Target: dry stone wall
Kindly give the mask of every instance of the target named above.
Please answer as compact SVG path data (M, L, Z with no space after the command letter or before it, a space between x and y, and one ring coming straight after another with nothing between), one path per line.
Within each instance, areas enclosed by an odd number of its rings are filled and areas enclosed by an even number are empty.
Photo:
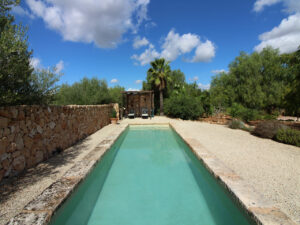
M117 107L113 104L109 105L81 106L24 106L0 107L0 182L3 178L16 175L26 169L34 166L40 162L50 157L54 154L63 150L71 146L75 143L105 126L110 123L110 116L112 107Z

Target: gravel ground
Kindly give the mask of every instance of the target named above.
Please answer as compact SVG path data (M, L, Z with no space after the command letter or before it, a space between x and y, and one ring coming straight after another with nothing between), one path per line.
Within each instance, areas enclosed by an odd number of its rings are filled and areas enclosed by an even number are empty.
M221 125L216 125L207 123L169 119L164 117L156 117L153 119L136 119L132 120L126 119L120 123L171 123L178 131L183 132L190 137L198 140L204 148L230 168L250 185L267 198L274 202L276 206L289 216L295 221L300 224L300 148L275 142L271 140L256 137L244 131L238 130L233 130ZM10 218L17 214L27 203L38 195L53 182L60 178L75 162L81 159L93 149L100 142L119 126L113 125L109 125L87 138L81 143L71 148L43 163L19 177L11 180L5 184L0 184L0 224L4 224Z
M63 176L64 173L73 166L75 162L79 161L91 151L114 130L118 126L114 125L109 125L91 135L79 143L67 149L59 155L55 156L44 162L39 164L38 166L27 171L23 175L5 181L5 183L0 184L0 224L5 224L11 218L20 212L29 202L40 194L46 188Z
M222 125L218 125L201 122L187 121L178 120L161 117L156 117L151 120L134 119L136 120L124 120L124 122L135 123L160 123L171 122L177 131L183 132L190 137L198 140L208 151L214 155L228 167L232 169L250 185L254 187L256 190L275 203L275 205L288 215L295 221L300 224L300 148L293 146L279 143L272 140L256 137L247 132L240 130L234 130Z

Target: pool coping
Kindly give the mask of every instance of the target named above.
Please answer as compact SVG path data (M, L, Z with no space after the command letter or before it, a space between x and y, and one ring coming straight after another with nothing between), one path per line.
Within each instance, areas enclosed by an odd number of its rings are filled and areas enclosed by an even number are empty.
M254 188L250 186L232 170L227 167L207 150L195 139L188 137L171 123L129 123L127 124L119 124L113 133L99 144L79 162L75 163L61 178L54 182L49 186L39 195L27 204L22 211L10 220L6 225L25 224L45 225L49 223L52 217L73 192L90 173L103 156L111 147L125 130L129 125L169 125L183 140L190 148L196 156L216 179L227 189L234 199L254 220L258 224L270 225L277 224L297 225L290 218L279 209L275 207L272 203L264 199Z

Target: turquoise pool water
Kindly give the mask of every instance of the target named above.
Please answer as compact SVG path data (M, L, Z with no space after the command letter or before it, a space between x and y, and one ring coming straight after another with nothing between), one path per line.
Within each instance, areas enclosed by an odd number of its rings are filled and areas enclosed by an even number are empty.
M213 225L240 225L253 223L232 200L227 192L205 168L179 136L168 126L130 126L120 137L87 178L77 189L55 215L51 220L51 225L82 225L86 224L91 225Z

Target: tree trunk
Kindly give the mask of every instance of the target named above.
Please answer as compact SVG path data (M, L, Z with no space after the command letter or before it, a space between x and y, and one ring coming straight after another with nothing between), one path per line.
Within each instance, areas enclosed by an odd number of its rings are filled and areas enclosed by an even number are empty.
M164 91L160 90L160 115L163 116L164 115L163 104L163 92Z

